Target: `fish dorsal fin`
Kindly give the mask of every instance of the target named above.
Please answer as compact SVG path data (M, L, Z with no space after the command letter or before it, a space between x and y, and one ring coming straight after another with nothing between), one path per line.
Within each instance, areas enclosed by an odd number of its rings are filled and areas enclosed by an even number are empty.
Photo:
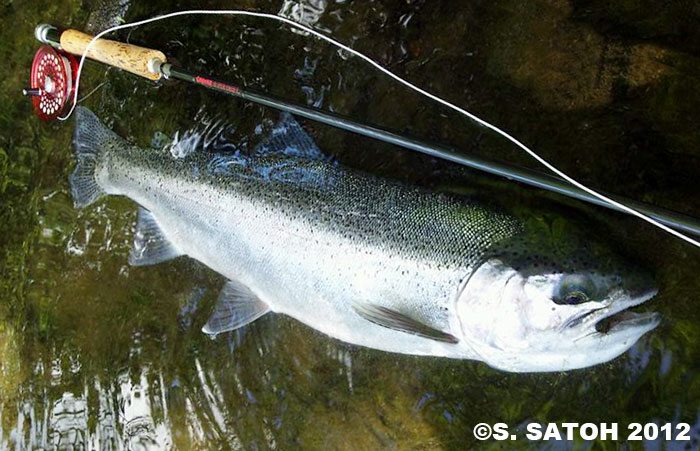
M378 325L391 329L416 335L437 341L455 344L459 342L457 338L450 334L439 330L425 324L406 315L386 307L373 304L364 304L356 303L353 307L357 314L369 321Z
M219 334L237 329L254 321L269 311L269 307L245 286L235 281L228 281L220 293L212 315L202 329L203 332L209 335L215 336Z
M136 266L141 266L155 264L183 255L164 235L158 222L151 212L141 207L139 210L132 250L129 257L129 264Z
M291 114L285 112L280 115L279 120L272 130L269 136L254 149L254 154L258 156L267 155L274 153L281 153L288 156L301 157L326 161L332 160L320 150L311 138L294 118Z

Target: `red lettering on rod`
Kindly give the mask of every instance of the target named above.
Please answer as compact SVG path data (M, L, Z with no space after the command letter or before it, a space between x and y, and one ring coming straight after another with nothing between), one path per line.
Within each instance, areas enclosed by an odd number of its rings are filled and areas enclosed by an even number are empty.
M203 85L221 90L235 94L237 94L241 91L238 87L221 82L216 81L212 80L199 76L195 77L196 82Z

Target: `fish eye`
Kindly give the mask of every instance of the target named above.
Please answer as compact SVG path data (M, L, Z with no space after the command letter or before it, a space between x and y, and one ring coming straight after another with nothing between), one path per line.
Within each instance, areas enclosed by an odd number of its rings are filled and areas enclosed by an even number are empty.
M594 290L594 285L592 281L588 276L582 275L569 275L562 280L559 287L558 292L553 300L556 304L571 305L578 305L590 301Z
M585 292L581 291L571 291L565 295L564 304L571 305L575 305L583 303L588 301L588 296Z

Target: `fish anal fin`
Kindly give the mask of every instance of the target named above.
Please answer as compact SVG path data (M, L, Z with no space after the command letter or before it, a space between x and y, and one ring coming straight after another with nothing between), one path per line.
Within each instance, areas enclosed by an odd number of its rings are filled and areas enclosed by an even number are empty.
M140 266L156 264L178 257L183 254L165 237L156 219L151 212L141 207L139 210L132 250L129 257L129 264L135 266Z
M373 304L366 304L356 303L353 307L357 314L368 321L387 328L407 333L442 342L454 344L460 342L455 336L427 325L402 313L396 311L389 308Z
M234 330L249 324L270 311L269 307L245 286L235 281L228 281L220 293L213 311L212 315L202 329L203 332L209 335L215 336L222 333Z

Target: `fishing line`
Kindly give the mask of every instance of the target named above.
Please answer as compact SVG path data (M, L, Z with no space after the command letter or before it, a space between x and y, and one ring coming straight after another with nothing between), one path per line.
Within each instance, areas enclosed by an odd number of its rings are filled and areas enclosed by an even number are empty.
M77 101L76 103L80 103L87 99L101 88L109 82L105 81L101 83L98 86L78 100ZM59 119L63 120L67 119L67 117L62 119L60 117ZM77 90L76 93L77 95Z
M240 10L184 10L133 22L119 25L108 28L95 35L86 47L81 56L76 78L75 94L72 105L66 116L57 118L61 120L67 120L72 114L78 102L77 97L82 71L87 54L96 41L107 34L123 29L131 28L162 20L189 15L216 15L247 16L274 20L306 32L330 44L363 60L378 70L401 84L418 93L453 110L500 135L524 151L546 168L572 185L604 202L628 213L700 249L700 243L686 235L671 228L635 209L614 200L586 186L564 173L510 134L494 125L462 108L415 85L395 74L367 56L336 40L309 27L284 17L273 14Z

